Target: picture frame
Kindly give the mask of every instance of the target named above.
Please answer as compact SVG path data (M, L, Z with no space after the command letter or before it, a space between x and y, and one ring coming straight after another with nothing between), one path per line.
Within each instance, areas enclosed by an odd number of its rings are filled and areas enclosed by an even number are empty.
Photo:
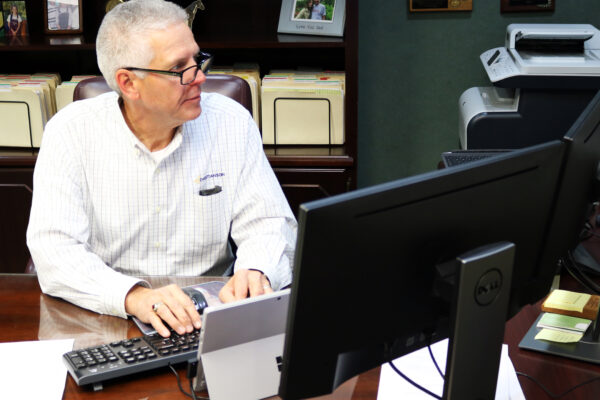
M44 7L44 30L46 34L76 34L82 32L82 4L83 0L42 0Z
M409 0L409 12L435 12L458 11L472 11L473 4L472 6L473 0Z
M501 0L501 12L546 12L555 10L555 6L556 0Z
M18 1L2 1L2 15L4 35L10 38L17 38L29 35L29 30L27 12L27 2L23 0Z
M346 0L282 0L278 29L278 33L284 33L325 36L330 36L343 37L344 29L346 5ZM317 19L320 15L321 19Z

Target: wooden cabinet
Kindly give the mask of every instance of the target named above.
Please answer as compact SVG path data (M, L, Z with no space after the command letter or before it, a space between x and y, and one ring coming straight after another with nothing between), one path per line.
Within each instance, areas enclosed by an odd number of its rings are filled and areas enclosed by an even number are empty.
M260 64L261 76L273 69L314 68L346 71L345 113L345 144L338 146L291 146L265 147L265 150L295 214L300 203L356 189L358 85L358 0L346 0L346 12L345 33L343 38L282 34L277 34L281 2L269 0L203 0L206 10L197 12L193 27L194 35L201 48L214 54L216 64L225 65L235 62L254 62ZM96 63L95 37L104 14L106 1L83 2L82 34L76 36L44 35L43 0L27 0L27 14L30 36L13 41L6 37L0 38L0 73L59 72L64 81L78 74L100 74ZM2 155L5 169L0 172L2 178L14 173L25 186L32 181L25 171L10 170L10 150ZM0 206L8 211L16 202L25 206L29 205L26 200L13 200L19 194L4 192L0 197ZM6 255L8 250L2 230L0 254ZM174 2L184 7L193 0L175 0ZM35 163L35 156L31 155L29 161Z
M287 147L265 146L265 151L293 211L297 215L299 205L305 202L345 192L355 187L353 171L354 160L346 151L345 147Z
M24 271L30 256L26 244L26 231L29 219L32 197L33 168L35 160L34 154L28 151L10 152L0 151L0 272L20 273Z

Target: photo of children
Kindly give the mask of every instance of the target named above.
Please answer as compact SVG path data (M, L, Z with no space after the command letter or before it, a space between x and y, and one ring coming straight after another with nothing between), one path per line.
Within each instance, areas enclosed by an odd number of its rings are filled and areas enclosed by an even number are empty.
M26 8L26 1L2 1L2 16L5 34L10 37L23 36L28 35L27 17Z

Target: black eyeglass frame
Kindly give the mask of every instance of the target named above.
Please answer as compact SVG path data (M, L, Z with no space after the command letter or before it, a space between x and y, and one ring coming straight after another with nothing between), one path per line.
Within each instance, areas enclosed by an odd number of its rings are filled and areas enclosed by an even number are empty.
M133 67L128 67L122 68L129 71L138 71L149 72L172 76L178 76L180 79L180 85L187 85L191 83L196 79L198 70L200 70L204 73L207 73L212 65L213 55L205 52L200 52L197 57L200 58L200 63L191 66L181 71L177 71L159 70L143 68ZM196 67L196 71L194 75L193 79L188 82L184 83L183 80L183 76L185 72Z

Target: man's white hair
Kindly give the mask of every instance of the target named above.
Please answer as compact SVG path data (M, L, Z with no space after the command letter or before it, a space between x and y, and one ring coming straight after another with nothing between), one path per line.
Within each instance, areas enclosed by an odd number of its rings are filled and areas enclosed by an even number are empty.
M178 5L164 0L130 0L118 5L106 14L99 28L96 41L96 50L99 69L110 87L121 95L115 76L117 70L126 67L147 67L154 58L154 54L148 39L151 33L166 29L174 24L187 23L188 16L185 10Z

